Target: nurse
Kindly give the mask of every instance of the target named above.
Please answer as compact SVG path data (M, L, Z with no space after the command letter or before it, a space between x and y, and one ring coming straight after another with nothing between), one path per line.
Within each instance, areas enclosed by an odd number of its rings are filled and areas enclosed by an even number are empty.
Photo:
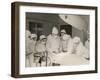
M37 54L38 55L36 59L35 60L37 64L37 66L46 66L47 65L46 62L46 58L47 54L46 49L46 43L47 39L45 35L41 35L38 42L37 41L36 50L37 53L35 54L35 58Z
M72 40L70 36L71 35L64 34L61 39L61 51L65 53L70 51L71 50L73 45L72 44Z
M55 55L59 53L60 53L60 37L58 35L58 31L57 27L54 26L52 29L52 33L47 37L47 41L46 46L48 53L48 55L51 61L51 63L54 63L55 61Z
M35 34L29 34L29 35L26 40L26 67L33 67L34 65L34 56L33 56L35 52L35 48L37 37L37 35ZM27 34L26 33L26 35L27 35Z
M73 40L73 44L74 42L73 47L73 54L75 54L81 57L84 57L86 60L89 56L88 55L89 52L85 47L81 41L79 37L74 37Z

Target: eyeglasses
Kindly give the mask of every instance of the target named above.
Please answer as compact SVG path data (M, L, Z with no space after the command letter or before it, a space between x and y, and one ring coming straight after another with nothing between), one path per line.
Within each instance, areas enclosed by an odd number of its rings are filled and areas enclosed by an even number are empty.
M33 40L37 40L37 38L32 38Z
M41 41L42 41L44 42L48 40L45 38L44 37Z

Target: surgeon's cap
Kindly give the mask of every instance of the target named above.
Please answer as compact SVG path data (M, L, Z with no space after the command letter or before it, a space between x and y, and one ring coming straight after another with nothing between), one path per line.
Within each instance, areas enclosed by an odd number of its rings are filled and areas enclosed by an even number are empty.
M70 38L70 35L64 34L62 38L64 40L66 40Z
M52 30L53 35L54 34L58 34L58 29L54 26Z
M45 39L46 39L46 36L45 35L41 35L40 38L40 40Z
M66 33L65 29L63 29L62 28L61 33Z
M80 38L78 37L74 37L73 40L74 43L79 43L80 42Z
M28 30L26 30L26 37L27 37L31 36L31 32Z
M31 34L31 38L37 38L37 35L35 34Z

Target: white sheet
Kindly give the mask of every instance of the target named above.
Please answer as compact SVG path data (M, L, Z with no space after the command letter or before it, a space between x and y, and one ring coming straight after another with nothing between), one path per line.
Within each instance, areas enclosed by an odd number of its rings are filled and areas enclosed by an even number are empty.
M85 64L89 64L89 60L87 60L83 57L79 56L75 54L68 54L64 53L60 53L58 54L54 54L56 55L52 57L55 59L55 63L58 63L62 65L69 65L67 66L72 65L78 65Z

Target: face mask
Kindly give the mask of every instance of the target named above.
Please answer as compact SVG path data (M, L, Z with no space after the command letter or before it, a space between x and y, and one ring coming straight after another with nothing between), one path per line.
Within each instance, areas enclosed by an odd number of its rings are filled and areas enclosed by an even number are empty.
M54 36L54 38L57 38L57 36Z
M46 44L46 42L42 42L42 44Z
M52 34L54 38L57 38L57 34Z

